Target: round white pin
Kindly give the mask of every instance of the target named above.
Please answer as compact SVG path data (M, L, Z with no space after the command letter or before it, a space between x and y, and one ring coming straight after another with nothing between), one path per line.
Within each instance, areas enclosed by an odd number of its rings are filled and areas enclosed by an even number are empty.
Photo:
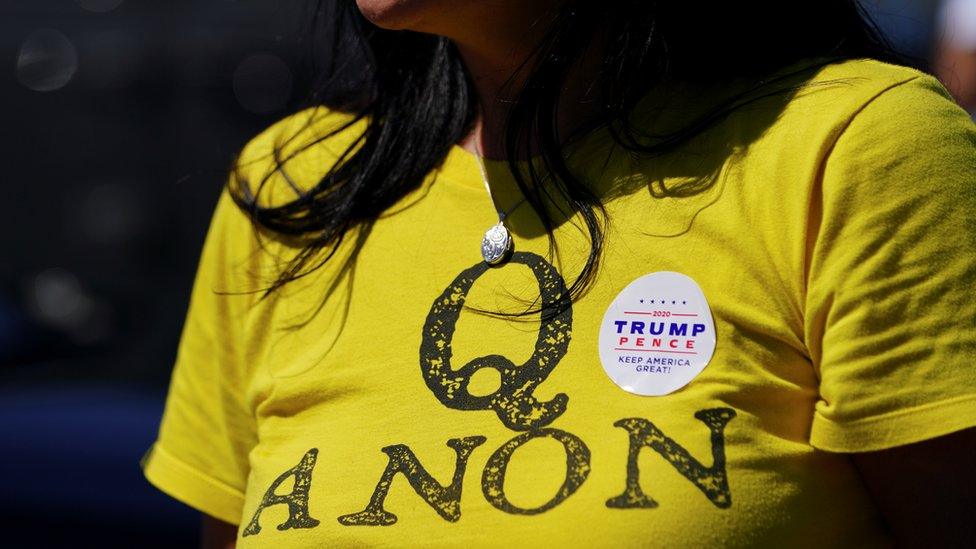
M611 380L627 392L648 396L669 394L685 386L701 373L712 357L716 342L715 328L710 309L702 290L692 278L677 272L662 271L645 275L633 281L618 294L607 310L601 324L599 343L599 352L603 368Z

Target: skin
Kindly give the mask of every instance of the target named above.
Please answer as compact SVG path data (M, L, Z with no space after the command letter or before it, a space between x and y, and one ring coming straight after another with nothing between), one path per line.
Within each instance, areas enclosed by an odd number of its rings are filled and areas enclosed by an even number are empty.
M879 451L850 455L899 547L973 547L973 537L971 526L976 516L976 473L973 466L976 455L976 427L919 443Z
M448 37L456 44L474 82L481 112L472 132L460 144L471 152L480 152L487 158L503 158L502 128L510 95L503 84L525 58L540 35L547 11L561 0L482 0L477 2L454 0L357 0L358 7L367 19L381 28L431 33ZM976 469L973 465L976 454L976 429L969 429L935 439L880 451L849 455L888 525L897 545L907 547L971 547L972 537L967 528L976 516ZM599 52L595 52L576 67L565 90L567 98L559 115L560 130L569 130L586 121L594 112L594 105L588 93L598 75L595 62ZM206 549L229 549L234 547L238 527L204 515L202 545Z
M551 10L561 4L563 0L534 0L529 2L514 0L484 0L476 2L452 0L357 0L358 7L367 19L379 27L391 30L405 30L445 36L454 42L474 83L480 114L471 133L458 144L470 151L492 159L504 159L502 136L504 123L513 94L524 80L517 70L530 55L532 49L544 33ZM597 104L592 92L599 77L599 51L591 47L591 54L574 68L564 91L563 105L558 114L558 125L562 135L566 135L597 114ZM515 78L506 86L506 82L513 74Z
M208 515L203 515L201 534L201 548L206 549L234 549L236 545L238 526L224 522Z
M970 112L976 111L976 51L956 48L951 45L941 45L937 53L935 65L939 78L951 93L958 103Z

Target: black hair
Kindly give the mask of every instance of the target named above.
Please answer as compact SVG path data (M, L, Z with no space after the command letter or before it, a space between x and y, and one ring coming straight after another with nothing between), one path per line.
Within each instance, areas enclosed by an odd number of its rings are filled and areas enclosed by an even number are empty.
M793 2L759 1L708 3L643 0L568 0L559 4L538 23L545 25L545 34L524 66L525 77L505 125L505 148L509 167L527 201L550 234L549 254L558 254L552 235L556 200L581 218L592 245L585 266L569 287L570 298L578 297L594 278L603 247L605 214L599 196L568 167L561 145L598 128L609 128L615 142L634 154L654 156L674 150L751 101L784 91L764 76L805 58L819 59L820 65L857 57L919 67L920 63L896 54L856 0L797 0ZM316 143L365 119L365 128L326 175L291 202L273 206L262 205L256 197L272 172L255 188L239 173L230 191L236 202L263 229L300 239L302 246L264 291L265 295L331 261L341 241L352 233L360 246L378 216L414 189L442 162L452 147L469 133L476 114L476 99L469 76L452 41L436 35L380 29L363 18L354 0L316 1L311 21L327 39L329 62L313 92L311 102L353 114L347 123L287 156L276 152L276 171L284 174L288 160ZM756 85L737 96L726 98L683 127L657 134L632 123L628 114L653 86L672 80L712 84L735 78L752 79ZM569 71L596 39L602 41L600 115L566 136L560 135L555 123L561 89ZM538 150L544 174L531 162L527 174L517 168L518 159L531 157Z

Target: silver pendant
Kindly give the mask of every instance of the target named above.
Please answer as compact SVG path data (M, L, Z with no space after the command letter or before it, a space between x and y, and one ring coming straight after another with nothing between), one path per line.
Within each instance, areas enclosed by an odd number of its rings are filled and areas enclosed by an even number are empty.
M481 250L484 261L491 265L497 265L505 261L512 250L514 246L513 241L509 232L501 221L486 231L481 246Z

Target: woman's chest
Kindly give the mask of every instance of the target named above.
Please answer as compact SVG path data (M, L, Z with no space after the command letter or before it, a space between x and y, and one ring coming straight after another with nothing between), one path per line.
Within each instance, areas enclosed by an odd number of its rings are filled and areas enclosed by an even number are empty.
M875 518L846 459L814 452L806 442L816 394L812 369L796 342L788 314L775 301L749 300L744 278L708 276L707 265L676 253L608 254L612 262L585 298L567 303L568 284L562 270L535 251L524 251L500 269L413 251L415 263L404 262L404 250L368 251L350 279L310 324L280 339L264 353L273 387L256 406L260 442L252 452L241 546L359 545L632 545L747 544L758 541L803 542L828 520L836 540L877 535ZM652 398L631 393L613 380L609 368L627 369L640 376L664 375L686 357L669 351L686 348L695 335L694 321L682 329L676 318L629 319L622 337L645 337L644 350L609 366L599 350L608 307L631 281L651 272L684 272L701 288L714 337L714 353L684 387ZM681 297L652 292L646 298L669 303ZM541 307L542 311L516 317L487 313L511 313ZM824 506L842 493L845 505ZM383 271L381 257L398 267Z

